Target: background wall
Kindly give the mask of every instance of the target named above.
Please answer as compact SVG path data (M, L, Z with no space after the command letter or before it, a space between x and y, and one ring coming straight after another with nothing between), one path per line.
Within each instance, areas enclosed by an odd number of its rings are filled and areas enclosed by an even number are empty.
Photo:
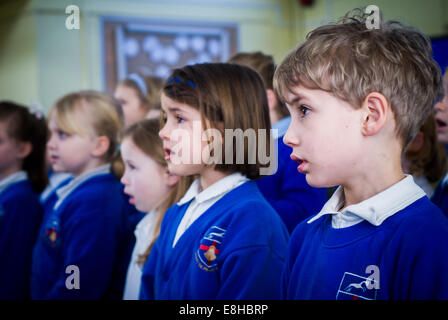
M355 0L315 0L311 7L303 7L298 0L98 0L7 0L0 3L0 99L9 99L26 104L38 100L46 111L58 97L70 91L84 89L103 90L103 66L102 39L100 17L105 16L168 19L172 21L229 22L238 26L238 51L251 51L260 50L273 56L278 63L295 46L304 39L307 32L324 23L338 18L351 8L375 4L382 10L385 19L395 18L416 26L432 37L448 35L448 3L444 0L377 0L373 1ZM64 9L71 4L77 5L81 10L80 30L69 30L64 26L68 16Z

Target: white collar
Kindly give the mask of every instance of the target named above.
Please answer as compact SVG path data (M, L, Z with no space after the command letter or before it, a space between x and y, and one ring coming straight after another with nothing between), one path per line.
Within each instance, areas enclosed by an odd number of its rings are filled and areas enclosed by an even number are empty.
M53 208L56 209L60 206L64 199L68 197L76 188L86 181L96 176L100 175L109 174L110 172L110 164L106 164L104 165L89 171L77 177L72 180L66 185L56 190L58 196L58 200Z
M201 190L200 180L199 178L194 181L184 196L177 204L182 205L190 201L195 198L198 203L204 202L206 201L224 194L236 187L249 180L249 179L242 174L238 172L229 175L219 180L204 190Z
M1 193L6 189L13 184L23 181L28 179L28 176L26 172L24 171L18 171L6 177L0 181L0 193Z
M424 191L415 183L412 176L405 174L406 177L385 190L359 203L348 206L342 212L338 212L345 202L343 188L339 187L317 215L308 220L308 224L314 221L326 214L333 214L332 219L336 218L344 220L348 223L358 220L366 220L377 227L389 217L408 206L412 203L426 195Z

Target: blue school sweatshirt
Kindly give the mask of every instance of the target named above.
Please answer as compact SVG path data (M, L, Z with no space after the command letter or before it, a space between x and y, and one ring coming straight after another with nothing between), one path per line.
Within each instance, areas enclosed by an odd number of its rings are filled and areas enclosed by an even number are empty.
M259 192L255 182L249 181L227 193L197 219L191 225L179 239L173 249L172 245L178 226L191 201L181 206L175 204L166 213L163 220L160 235L153 248L143 270L140 299L280 299L281 274L287 249L288 233L280 218Z
M34 249L31 282L31 294L33 299L121 299L124 286L126 271L133 245L129 242L130 236L127 229L129 208L123 193L123 187L113 174L109 173L94 176L83 182L75 189L44 219L39 234L38 241ZM74 268L79 269L79 289L76 288L75 276L77 272Z
M257 184L260 190L263 195L278 213L285 224L290 234L300 222L319 211L327 201L327 194L325 188L315 188L310 186L306 181L305 174L297 172L298 163L290 159L292 149L283 142L283 137L277 138L278 148L278 167L276 173L257 180Z
M39 200L38 194L34 192L29 180L23 180L12 184L0 193L0 300L11 299L26 299L30 297L29 286L29 282L31 270L31 264L32 252L36 239L43 212Z
M328 299L332 300L383 299L448 299L448 221L436 206L426 197L423 197L388 218L380 226L374 226L365 220L351 227L336 229L331 226L331 215L325 215L309 224L305 220L297 227L292 236L282 281L283 295L285 299Z

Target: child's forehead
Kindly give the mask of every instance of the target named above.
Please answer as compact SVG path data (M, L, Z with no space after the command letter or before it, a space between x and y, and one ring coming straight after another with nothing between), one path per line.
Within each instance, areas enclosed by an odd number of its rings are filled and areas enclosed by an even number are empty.
M189 105L175 100L168 97L164 94L162 94L161 99L161 107L163 111L173 113L177 112L181 112L191 114L200 114L199 110Z

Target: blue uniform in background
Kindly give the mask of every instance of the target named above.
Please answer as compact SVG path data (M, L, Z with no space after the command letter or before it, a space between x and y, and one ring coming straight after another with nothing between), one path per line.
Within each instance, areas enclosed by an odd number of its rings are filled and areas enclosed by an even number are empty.
M9 299L25 299L29 298L29 283L31 267L32 250L35 243L38 230L42 217L43 211L39 201L39 196L33 189L26 173L21 171L6 178L0 182L0 300Z
M123 193L123 187L114 175L110 173L109 166L103 166L72 180L69 184L57 190L58 196L53 212L45 217L39 232L38 241L34 250L31 283L31 293L33 299L121 299L127 269L133 244L129 240L128 215L130 211L129 206ZM79 289L73 288L77 281L67 278L76 274L73 267L79 271Z
M444 178L437 186L431 198L431 201L439 207L445 215L446 216L448 217L448 175L444 177Z
M290 234L298 224L306 218L319 212L327 200L327 195L326 188L315 188L310 186L306 181L305 175L297 171L298 164L289 158L292 151L283 141L283 137L290 122L290 117L281 120L273 125L273 129L278 129L278 138L274 139L278 146L278 165L277 172L269 176L257 180L257 184L260 190L263 195L278 213L287 227Z
M188 227L173 248L173 241L180 223L191 201L181 205L174 204L166 213L163 220L160 235L151 252L143 270L140 299L280 299L281 274L287 249L288 233L279 216L265 200L252 180L231 190L215 203Z

